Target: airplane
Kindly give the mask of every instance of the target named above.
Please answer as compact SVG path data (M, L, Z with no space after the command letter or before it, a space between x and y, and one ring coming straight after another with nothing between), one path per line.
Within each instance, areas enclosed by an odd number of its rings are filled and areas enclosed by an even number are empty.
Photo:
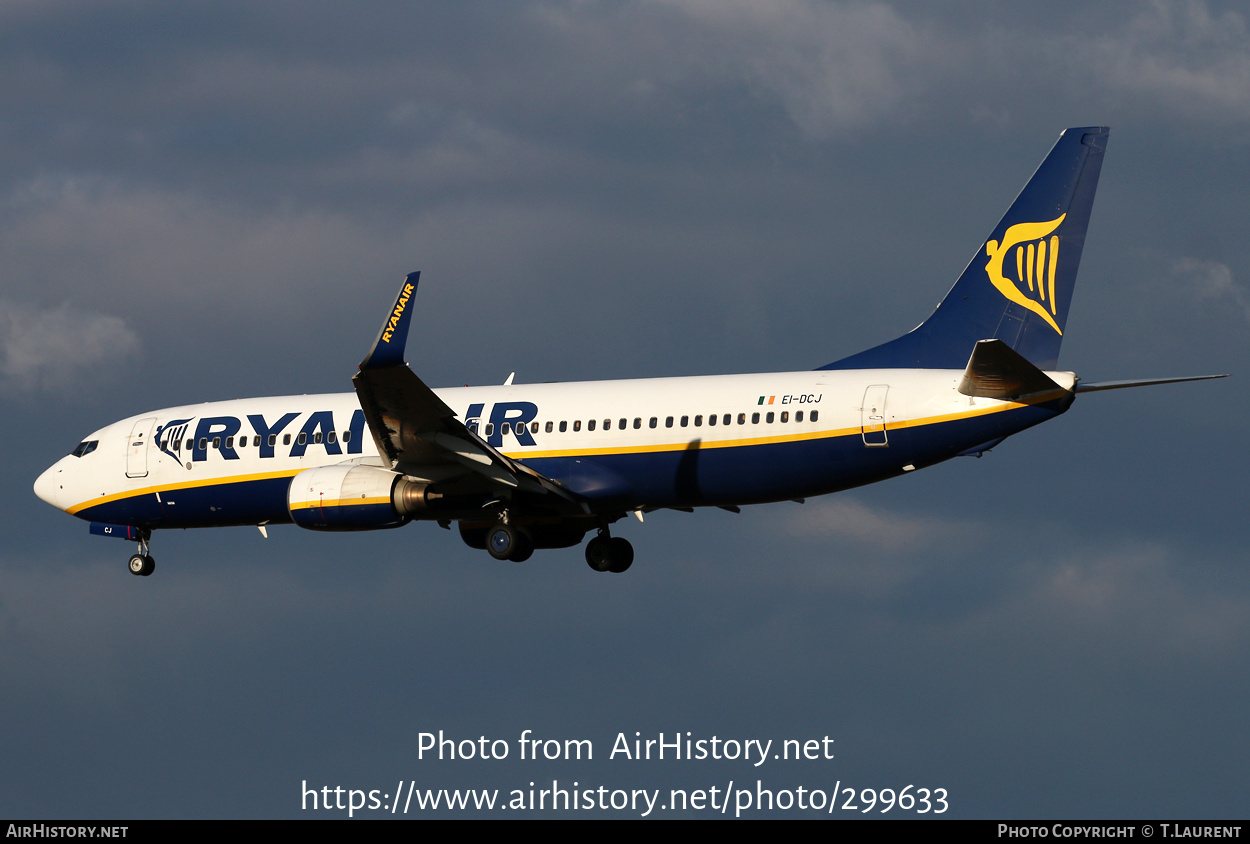
M51 505L90 523L90 533L136 541L129 571L145 577L155 570L149 543L154 530L224 526L294 524L307 529L336 531L390 528L428 519L447 529L455 521L463 542L500 560L523 562L536 550L585 545L585 560L594 571L624 572L634 560L633 547L610 526L631 515L714 506L737 513L743 505L808 499L910 473L962 455L981 455L1010 436L1066 412L1079 393L1226 376L1213 375L1082 384L1075 373L1055 369L1109 132L1105 126L1066 129L933 314L911 332L867 350L808 371L567 383L513 384L433 390L404 362L419 273L409 274L353 381L355 393L222 401L146 412L98 429L38 477L33 491Z

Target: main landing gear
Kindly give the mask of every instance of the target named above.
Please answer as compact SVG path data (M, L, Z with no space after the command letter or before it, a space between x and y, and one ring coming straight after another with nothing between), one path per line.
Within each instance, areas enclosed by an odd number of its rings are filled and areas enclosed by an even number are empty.
M138 576L150 576L155 568L154 558L150 555L148 541L150 534L145 530L139 537L139 552L132 556L129 561L128 566L131 573Z
M586 562L594 571L605 572L622 573L630 567L634 558L634 550L628 540L620 537L611 537L606 529L601 529L599 534L588 542L585 551Z
M579 526L536 524L522 526L512 525L506 511L500 513L498 521L488 527L466 527L464 522L460 524L461 538L469 547L486 550L495 560L521 562L529 559L536 548L557 548L574 547L582 541L586 529ZM605 524L585 547L586 563L595 571L621 573L630 568L634 558L634 548L626 539L611 536Z
M524 532L501 520L486 531L486 547L491 556L500 561L524 562L529 559L534 549L532 541Z
M575 533L562 545L554 546L549 544L553 538L549 535L540 534L537 542L531 528L522 528L510 524L506 511L500 514L499 521L488 527L466 527L465 523L461 521L459 528L462 540L471 548L486 550L496 560L516 562L524 562L532 556L536 546L546 547L563 547L576 544L581 539L582 533Z

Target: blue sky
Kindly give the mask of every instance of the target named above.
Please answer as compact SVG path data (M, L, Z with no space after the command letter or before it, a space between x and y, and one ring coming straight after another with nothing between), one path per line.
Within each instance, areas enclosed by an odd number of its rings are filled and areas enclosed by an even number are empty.
M943 786L956 816L1218 817L1244 814L1250 595L1243 540L1250 258L1244 233L1250 145L1250 32L1235 3L1060 4L1033 11L997 4L783 2L378 4L365 13L334 4L13 3L0 7L0 394L7 437L0 574L0 756L6 760L0 812L29 817L300 817L300 783L391 789L401 779L436 787L521 788L536 776L620 788L694 788L758 778L777 788ZM1113 126L1060 363L1089 380L1232 372L1226 381L1082 396L1066 416L1013 438L988 455L809 503L655 515L622 527L638 555L626 576L595 575L577 549L540 553L524 565L498 564L431 524L350 536L316 536L293 527L158 533L154 578L126 574L128 550L33 497L33 478L101 424L158 407L243 396L344 391L405 272L423 270L408 359L430 385L663 376L812 368L908 331L936 304L1065 126ZM836 739L836 759L755 769L740 762L630 763L605 758L617 734L690 732L703 737ZM598 756L584 763L444 762L417 759L420 732L592 739Z

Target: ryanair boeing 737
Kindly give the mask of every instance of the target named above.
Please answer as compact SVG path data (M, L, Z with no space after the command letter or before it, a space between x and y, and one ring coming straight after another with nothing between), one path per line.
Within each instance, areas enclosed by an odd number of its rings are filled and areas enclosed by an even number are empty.
M980 454L1009 436L1064 413L1081 392L1190 380L1178 378L1082 384L1074 373L1055 370L1108 135L1108 128L1066 130L934 313L916 329L890 342L810 371L556 384L523 384L431 390L404 361L419 274L409 275L353 380L355 393L249 399L171 408L135 415L94 432L39 477L33 486L40 499L91 523L91 533L130 539L140 546L128 565L135 575L151 575L150 535L158 529L292 523L313 530L361 530L396 527L418 519L457 524L463 541L501 560L524 561L534 550L576 546L593 532L584 556L594 570L623 572L634 559L631 544L609 530L621 518L665 508L683 510L805 499L902 475L961 455Z

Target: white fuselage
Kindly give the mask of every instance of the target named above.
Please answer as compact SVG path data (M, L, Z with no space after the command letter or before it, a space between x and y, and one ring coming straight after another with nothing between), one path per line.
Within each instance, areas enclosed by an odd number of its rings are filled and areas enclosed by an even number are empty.
M747 503L808 496L842 489L928 465L1049 418L1054 412L1039 414L1037 400L1027 404L970 397L957 391L961 371L888 369L783 373L453 388L436 392L476 434L506 455L560 480L562 467L589 462L623 482L628 508ZM87 519L153 527L286 521L282 486L304 469L349 461L384 465L353 393L245 399L169 408L127 418L92 433L86 442L97 442L86 455L64 457L38 478L36 492L55 506ZM1065 392L1076 382L1073 373L1048 373ZM226 499L245 487L252 500L241 506ZM942 437L925 436L936 426L944 426ZM420 466L403 471L420 476Z

